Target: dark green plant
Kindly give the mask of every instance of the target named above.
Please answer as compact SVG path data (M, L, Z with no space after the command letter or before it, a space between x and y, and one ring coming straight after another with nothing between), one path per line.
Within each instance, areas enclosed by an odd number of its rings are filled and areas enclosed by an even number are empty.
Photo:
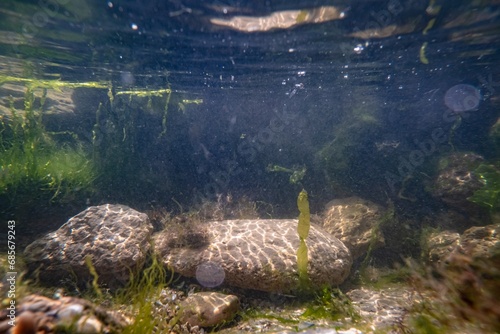
M161 326L164 321L161 316L155 314L154 302L159 299L162 289L172 282L173 274L167 282L167 272L160 260L158 255L153 254L149 266L140 272L134 273L127 287L119 293L116 299L117 304L131 305L134 318L134 322L125 328L123 332L127 334L140 333L152 333Z
M476 190L472 196L468 198L468 200L479 205L484 206L492 210L496 210L500 209L500 171L495 165L487 164L481 164L474 172L476 176L480 179L484 186L478 190Z
M289 168L281 167L283 166L269 164L266 168L266 171L271 172L283 172L291 174L289 179L291 184L300 184L300 183L304 177L307 170L305 166L295 166L290 169Z

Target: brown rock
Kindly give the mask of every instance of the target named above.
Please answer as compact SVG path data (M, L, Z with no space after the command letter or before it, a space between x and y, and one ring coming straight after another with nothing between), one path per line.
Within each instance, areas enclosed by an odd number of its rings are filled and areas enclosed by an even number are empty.
M428 256L428 261L434 263L440 263L446 260L449 256L455 249L459 243L460 237L459 233L450 231L441 231L439 232L431 233L426 240Z
M467 200L468 197L472 196L475 191L481 188L483 184L477 176L473 172L485 159L481 156L471 153L458 152L442 158L440 161L440 167L437 178L434 183L430 188L433 196L439 198L449 205L459 210L466 210L478 209L477 205Z
M375 249L384 245L384 238L378 226L385 212L381 207L369 201L356 197L351 197L347 198L334 200L328 203L324 215L323 229L342 241L351 252L353 259L355 259L365 255L369 248Z
M233 295L226 295L215 292L200 292L191 295L184 300L181 304L181 312L180 321L183 323L188 323L192 326L206 327L210 327L232 320L238 311L240 306L239 299Z
M149 242L153 229L146 214L141 213L126 206L107 204L99 206L90 207L69 220L55 232L50 233L29 245L25 251L26 263L31 274L36 274L39 281L57 286L63 281L76 281L78 285L83 285L92 279L86 259L90 258L99 278L99 283L104 284L111 289L123 286L128 280L132 269L142 267L146 259L146 255L150 248Z
M488 259L494 257L500 257L500 224L494 224L485 226L471 227L463 233L460 240L459 251L463 254L467 255L473 258L483 258Z
M85 334L89 334L116 331L124 328L126 324L123 320L115 315L95 306L90 302L86 300L74 297L66 297L56 300L37 295L29 295L21 300L15 309L16 319L16 327L9 326L10 319L8 316L9 312L6 308L0 311L0 333L16 333L25 334L65 332L69 331ZM13 327L14 331L10 331Z

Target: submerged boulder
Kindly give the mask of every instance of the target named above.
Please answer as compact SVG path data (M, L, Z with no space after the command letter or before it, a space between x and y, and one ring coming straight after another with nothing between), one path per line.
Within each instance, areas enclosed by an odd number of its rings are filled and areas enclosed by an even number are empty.
M93 266L99 278L99 283L111 288L116 288L124 285L129 279L132 269L143 267L150 247L150 240L153 228L146 214L141 213L126 206L120 205L107 204L99 206L92 206L70 219L56 231L48 234L29 245L25 250L25 258L29 273L36 276L43 283L54 285L59 285L64 282L82 285L93 279L89 268Z
M212 278L206 281L207 286L215 286L223 282L232 286L270 292L291 292L299 288L299 278L297 270L297 250L299 246L299 237L297 233L298 220L293 219L271 220L228 220L207 222L203 227L208 235L207 243L191 245L172 242L172 233L167 229L155 236L155 249L162 257L165 265L182 275L189 277L196 277L203 284L204 277ZM326 285L337 285L343 282L349 274L352 263L350 252L342 242L317 226L312 226L306 241L308 249L308 276L313 286L319 288ZM205 271L213 271L212 275Z
M492 224L485 226L476 226L470 228L463 233L460 239L460 243L457 250L461 253L476 258L490 259L491 258L500 258L500 224Z
M385 243L384 238L380 230L379 225L384 217L385 211L383 208L376 204L358 197L348 197L350 198L337 199L329 202L323 215L323 228L344 243L351 252L354 260L366 254L369 249L373 250L377 248L382 247Z
M438 175L430 189L433 196L440 199L451 207L460 210L470 211L471 208L477 209L477 206L467 199L474 194L474 192L481 188L483 184L477 175L473 172L484 160L484 158L474 153L458 152L449 155L440 159L439 166Z
M426 246L424 251L427 252L426 260L431 263L441 263L445 262L451 253L455 250L457 246L460 242L460 234L453 231L446 230L442 231L438 231L431 233L425 237L424 241Z

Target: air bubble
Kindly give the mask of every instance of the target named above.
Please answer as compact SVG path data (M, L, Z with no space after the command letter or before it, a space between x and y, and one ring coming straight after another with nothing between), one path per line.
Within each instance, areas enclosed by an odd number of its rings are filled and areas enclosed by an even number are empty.
M196 271L196 278L199 283L204 287L213 288L218 286L222 284L225 278L225 273L223 268L219 264L215 262L210 261L199 265Z

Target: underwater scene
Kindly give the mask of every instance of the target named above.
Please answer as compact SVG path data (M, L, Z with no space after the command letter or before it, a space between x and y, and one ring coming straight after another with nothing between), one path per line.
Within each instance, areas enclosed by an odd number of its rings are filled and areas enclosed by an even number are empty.
M260 1L235 0L0 0L0 334L81 333L287 333L356 334L377 333L500 333L500 0L276 0Z

